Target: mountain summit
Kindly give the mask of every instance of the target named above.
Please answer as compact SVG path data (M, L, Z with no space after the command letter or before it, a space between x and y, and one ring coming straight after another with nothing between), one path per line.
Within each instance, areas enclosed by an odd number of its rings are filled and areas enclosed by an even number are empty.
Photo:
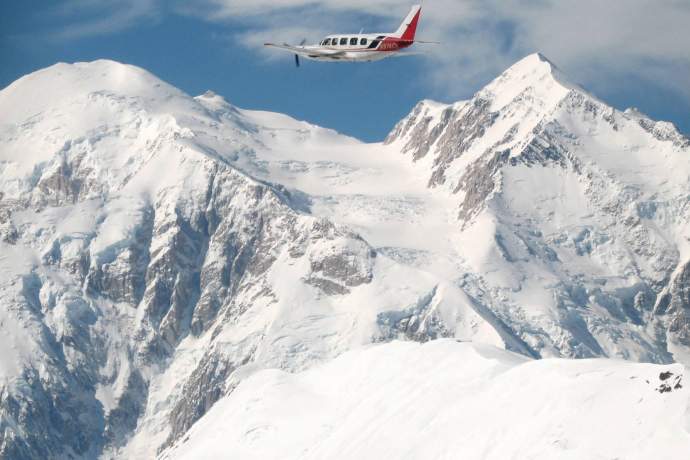
M245 381L268 382L262 368L300 372L364 345L399 340L423 342L446 337L475 343L462 354L499 347L531 359L608 357L655 363L690 362L690 230L687 187L690 177L690 142L670 124L654 121L634 111L618 112L570 82L542 55L529 55L468 100L449 105L423 101L395 127L384 143L370 144L279 114L239 109L211 91L193 98L141 69L110 61L58 65L27 75L0 92L0 300L0 456L11 458L151 458L168 455L222 398L230 397ZM502 362L516 364L513 355L503 351Z
M456 244L473 248L463 251L472 273L482 273L493 289L503 290L501 317L512 323L516 317L529 318L535 314L558 328L568 324L556 347L569 343L574 356L621 354L630 359L633 343L657 343L656 357L638 355L635 359L670 359L666 342L690 344L687 301L678 292L676 277L684 277L688 269L687 185L690 174L690 142L670 124L649 119L634 111L621 112L604 104L578 86L568 82L554 65L537 53L518 62L469 100L448 106L423 102L391 132L385 143L411 157L421 170L427 170L429 185L457 198L459 234ZM611 337L610 348L601 342L609 325L616 321L650 327L642 341L636 332ZM538 306L528 307L536 292L550 292L548 298L538 297ZM550 340L548 333L537 339L537 349ZM672 313L664 305L675 304ZM523 327L532 329L531 319ZM659 333L665 328L671 336Z

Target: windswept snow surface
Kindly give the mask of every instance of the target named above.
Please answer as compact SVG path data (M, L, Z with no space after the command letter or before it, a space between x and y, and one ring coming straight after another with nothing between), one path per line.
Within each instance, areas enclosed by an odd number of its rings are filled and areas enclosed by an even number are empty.
M290 374L275 370L261 371L241 383L232 394L220 400L191 431L161 458L168 460L201 459L232 457L247 459L454 459L627 459L684 460L690 451L690 433L686 430L689 389L683 366L639 364L609 360L533 360L492 347L440 339L426 344L394 342L349 352L330 362L302 373Z

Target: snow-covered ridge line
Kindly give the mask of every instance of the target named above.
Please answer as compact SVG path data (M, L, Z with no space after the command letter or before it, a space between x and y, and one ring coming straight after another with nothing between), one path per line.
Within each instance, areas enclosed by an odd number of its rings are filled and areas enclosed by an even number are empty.
M536 53L526 57L511 67L480 91L469 101L462 101L449 105L428 101L421 101L408 116L399 122L385 140L385 144L394 144L417 161L428 155L437 157L433 163L434 173L439 176L439 171L448 167L454 156L449 159L448 146L457 146L459 140L451 133L461 128L468 118L472 120L481 119L481 127L494 132L482 137L493 139L494 143L482 142L464 127L462 134L465 138L460 147L467 150L473 142L472 149L477 151L506 147L514 150L521 149L533 139L530 134L552 120L556 112L571 99L585 100L592 105L611 112L611 117L619 117L639 123L642 128L651 133L658 139L672 142L677 145L686 147L690 145L690 140L670 122L657 122L636 111L628 110L621 112L610 107L580 86L571 82L554 64L541 54ZM431 185L440 185L439 177L431 177ZM509 141L521 138L524 143L517 145Z
M421 345L395 342L346 353L326 364L296 375L269 370L256 374L223 399L181 441L161 455L161 459L216 458L230 451L243 459L376 459L383 458L440 459L444 458L485 459L526 458L535 459L617 457L629 459L678 458L690 450L690 432L686 430L688 397L687 372L681 365L648 365L609 360L551 360L533 361L486 346L442 340Z

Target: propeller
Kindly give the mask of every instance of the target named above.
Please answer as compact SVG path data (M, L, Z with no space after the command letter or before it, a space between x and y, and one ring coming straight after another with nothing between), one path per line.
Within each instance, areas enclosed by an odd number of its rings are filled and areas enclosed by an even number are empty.
M297 68L301 67L300 66L300 59L298 54L295 54L295 63ZM304 46L307 40L306 38L300 42L299 46Z

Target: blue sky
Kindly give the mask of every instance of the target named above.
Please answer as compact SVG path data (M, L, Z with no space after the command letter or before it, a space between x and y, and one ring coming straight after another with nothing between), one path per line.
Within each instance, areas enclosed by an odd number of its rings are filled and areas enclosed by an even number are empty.
M4 87L22 75L58 62L73 62L107 58L141 66L194 96L210 89L224 96L233 104L245 108L278 111L370 141L379 140L421 99L431 98L447 102L469 97L513 62L530 52L541 51L573 79L618 108L635 106L655 118L671 120L685 132L690 132L690 31L690 1L613 0L609 2L556 0L427 0L419 33L425 39L442 39L443 45L430 49L430 56L393 59L371 64L337 64L306 62L297 70L289 55L262 49L263 41L298 41L305 36L314 42L329 32L383 31L396 29L410 6L408 1L230 0L82 0L50 1L27 0L1 3L0 15L0 87Z

